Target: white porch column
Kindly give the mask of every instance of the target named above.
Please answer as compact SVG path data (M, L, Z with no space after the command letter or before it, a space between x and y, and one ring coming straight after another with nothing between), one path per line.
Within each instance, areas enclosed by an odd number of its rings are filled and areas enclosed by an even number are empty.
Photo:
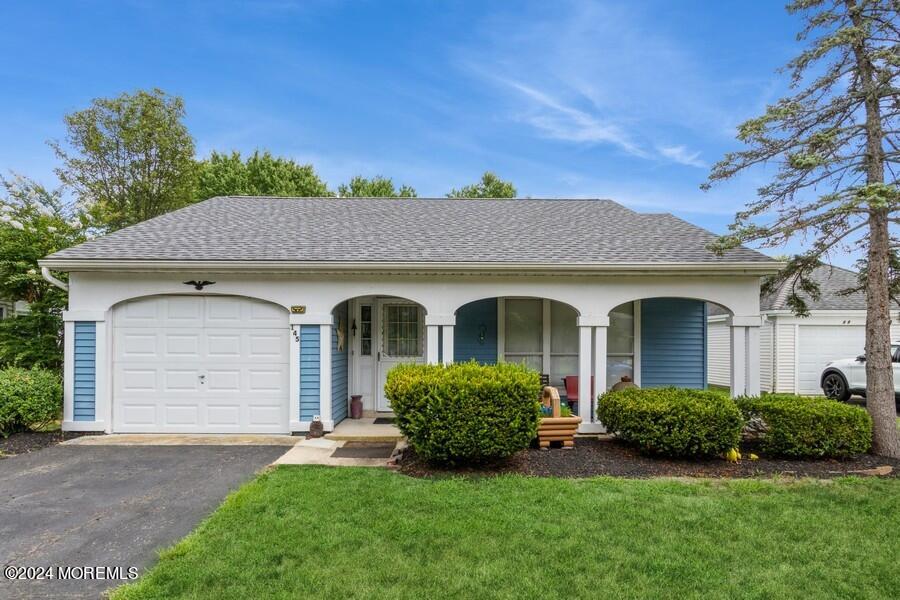
M745 374L746 362L746 328L741 326L736 326L732 325L730 329L731 341L731 377L730 388L732 397L737 397L745 395L746 391L746 378Z
M436 364L439 362L438 358L439 354L439 325L426 325L426 362L429 364Z
M750 326L746 328L746 340L747 344L746 353L746 394L749 396L760 396L760 325L755 326Z
M320 339L319 343L320 357L320 418L323 423L323 427L329 431L333 429L332 407L331 370L331 364L332 360L331 351L331 336L332 324L320 324Z
M454 325L442 325L442 360L443 364L448 365L453 362L454 350Z
M731 348L731 396L736 397L744 395L758 396L760 392L760 331L761 319L759 315L750 316L733 316L730 320Z
M583 424L592 423L591 379L592 363L592 355L591 351L592 341L592 327L588 325L579 325L579 376L578 414L582 419Z
M607 326L599 326L594 328L594 364L595 392L592 400L596 403L596 398L607 390L607 383L606 379L607 371Z
M439 362L439 334L440 328L443 328L443 344L440 348L442 349L443 357L443 362L447 364L452 361L453 353L453 328L455 324L455 315L425 314L426 336L426 362L429 364L436 364Z

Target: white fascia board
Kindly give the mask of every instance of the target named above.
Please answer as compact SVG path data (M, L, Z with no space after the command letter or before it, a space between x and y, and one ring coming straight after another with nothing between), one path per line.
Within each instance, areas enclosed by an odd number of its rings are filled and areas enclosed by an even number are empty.
M763 276L777 273L785 264L778 262L656 263L520 263L460 262L456 263L346 262L265 261L200 261L63 259L45 259L38 262L40 266L63 271L201 272L229 273L234 272L331 273L411 273L415 274L450 273L502 273L583 274L590 275L600 273L666 274L756 275Z

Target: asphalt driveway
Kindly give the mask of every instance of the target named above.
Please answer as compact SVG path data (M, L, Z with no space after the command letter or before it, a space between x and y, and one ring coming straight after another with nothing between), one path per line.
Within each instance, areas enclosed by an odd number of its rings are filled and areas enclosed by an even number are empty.
M94 446L62 445L33 453L0 460L0 567L73 568L62 575L72 578L92 577L82 567L121 568L122 573L100 571L107 579L59 579L30 582L10 580L0 571L0 598L98 598L105 589L122 584L118 577L128 577L128 567L137 567L140 573L155 561L156 552L183 537L218 506L226 495L285 452L286 448L277 446Z

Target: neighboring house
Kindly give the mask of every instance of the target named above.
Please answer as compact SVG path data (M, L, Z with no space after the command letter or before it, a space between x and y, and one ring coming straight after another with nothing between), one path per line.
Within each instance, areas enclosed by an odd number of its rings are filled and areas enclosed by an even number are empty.
M28 303L23 301L12 301L4 299L0 299L0 319L5 319L20 314L25 314L31 311L30 310Z
M116 432L304 432L318 415L328 430L347 417L348 395L361 394L367 414L391 410L382 388L389 368L400 362L522 361L542 372L560 388L564 376L595 377L598 393L627 373L641 386L706 387L706 300L729 308L739 349L732 355L735 393L759 393L759 288L761 277L775 273L781 264L755 251L739 247L720 257L705 248L715 235L668 214L640 214L609 200L322 199L225 197L211 199L51 255L40 265L70 274L69 309L66 313L64 429ZM598 431L589 386L581 385L577 408L585 431Z
M864 293L841 294L841 292L858 286L857 273L841 268L824 265L813 270L811 277L820 287L820 297L817 301L802 293L810 314L806 318L794 315L786 302L796 279L792 278L784 282L772 294L761 297L760 308L764 320L760 333L760 383L762 391L814 395L821 395L820 377L827 363L840 358L851 358L864 353L865 339L866 302ZM710 307L708 334L708 381L710 385L730 386L730 340L727 313L717 307ZM900 334L896 311L892 313L892 337L896 340Z

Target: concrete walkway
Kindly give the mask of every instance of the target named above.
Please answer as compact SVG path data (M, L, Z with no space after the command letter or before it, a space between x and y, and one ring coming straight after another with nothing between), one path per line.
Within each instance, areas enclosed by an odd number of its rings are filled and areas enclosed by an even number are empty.
M326 439L342 441L368 441L372 442L381 441L400 441L404 437L398 428L392 424L375 424L373 418L365 418L361 419L346 419L339 423L332 432L325 435Z
M335 457L331 456L336 450L344 445L347 441L322 438L302 440L275 461L274 465L312 465L374 467L389 467L389 458L355 458Z

